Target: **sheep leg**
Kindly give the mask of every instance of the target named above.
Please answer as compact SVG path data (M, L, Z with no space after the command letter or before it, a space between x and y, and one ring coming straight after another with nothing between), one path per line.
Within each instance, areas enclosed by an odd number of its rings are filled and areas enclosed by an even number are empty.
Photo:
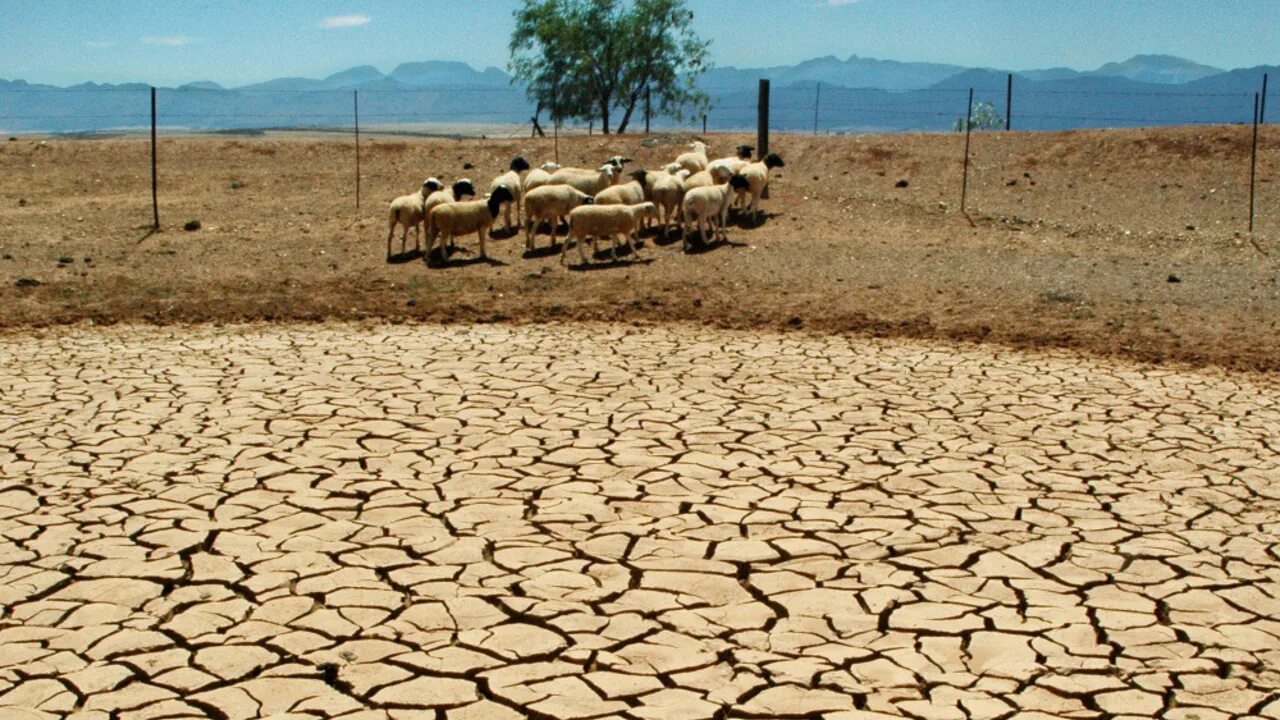
M588 264L588 259L585 253L585 243L583 237L579 236L577 239L577 247L581 262L584 265ZM597 252L596 237L592 234L593 255ZM566 236L566 244L568 240Z
M393 220L390 226L386 243L386 259L390 260L392 254L391 251L392 238L394 234L395 225L395 221Z
M632 241L633 234L637 243L639 240L638 231L633 231L626 235L630 253L633 258L639 258L639 252L636 243Z
M570 234L567 234L565 239L561 247L560 261L563 266L566 263L567 251ZM554 247L554 229L553 227L552 243L551 247Z
M478 231L479 238L480 254L481 259L486 259L488 258L486 250L486 239L487 233L485 228L481 227Z

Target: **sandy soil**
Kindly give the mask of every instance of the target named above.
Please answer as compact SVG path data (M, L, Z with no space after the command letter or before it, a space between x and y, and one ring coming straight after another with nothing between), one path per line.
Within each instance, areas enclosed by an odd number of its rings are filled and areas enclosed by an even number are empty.
M968 201L972 225L959 211L963 136L948 134L830 136L776 135L771 144L788 165L774 174L762 226L730 228L732 244L685 256L676 242L647 239L639 262L600 263L590 271L563 268L553 254L522 257L522 239L499 236L489 250L502 264L469 263L465 251L449 267L429 268L414 255L385 262L386 203L432 175L490 180L518 153L537 163L555 156L552 139L463 140L377 137L361 144L361 209L355 209L355 153L349 138L310 135L163 137L160 144L161 233L147 234L151 222L148 143L138 138L0 141L0 326L14 328L74 322L177 322L383 318L395 321L535 321L569 319L696 323L978 340L1016 346L1059 346L1144 360L1280 370L1280 189L1275 180L1280 153L1274 128L1264 128L1258 165L1257 233L1247 234L1250 127L1201 126L1180 128L974 135ZM658 167L682 151L688 135L561 138L558 151L562 164L593 165L616 152L631 155L639 166ZM723 154L753 136L714 133L708 140ZM198 232L181 229L192 218L202 223Z

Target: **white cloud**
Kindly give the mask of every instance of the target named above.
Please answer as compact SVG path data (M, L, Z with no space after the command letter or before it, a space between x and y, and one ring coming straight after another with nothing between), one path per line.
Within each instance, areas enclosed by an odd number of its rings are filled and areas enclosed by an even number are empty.
M182 35L176 35L172 36L145 36L140 39L145 44L152 45L176 47L189 45L199 41L198 38Z
M361 26L370 22L371 18L363 14L350 14L327 17L322 19L318 24L319 28L330 29Z

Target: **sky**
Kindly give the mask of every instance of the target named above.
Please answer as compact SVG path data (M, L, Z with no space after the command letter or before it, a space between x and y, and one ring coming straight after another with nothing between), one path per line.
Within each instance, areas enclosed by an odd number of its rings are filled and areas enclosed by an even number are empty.
M505 69L513 13L519 0L0 0L0 78L63 85L85 82L140 82L167 87L205 79L230 87L281 77L322 77L358 65L372 65L386 73L404 61L459 60L481 70L490 65ZM761 67L790 64L825 55L946 63L1017 71L1053 67L1088 70L1138 54L1171 54L1223 69L1280 63L1280 0L685 0L695 15L694 30L712 43L711 56L716 66Z

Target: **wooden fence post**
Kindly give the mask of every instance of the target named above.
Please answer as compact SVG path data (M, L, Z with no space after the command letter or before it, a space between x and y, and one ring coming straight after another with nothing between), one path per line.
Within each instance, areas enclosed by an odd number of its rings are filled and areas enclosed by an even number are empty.
M150 87L151 129L151 167L153 214L153 230L160 230L160 223L158 209L157 147L157 108L156 87Z
M757 144L759 157L763 158L769 154L768 142L770 81L762 77L759 81ZM768 189L767 183L760 197L768 199Z
M1011 111L1012 89L1012 72L1007 75L1006 102L1006 131L1011 130Z
M968 101L965 125L965 143L962 186L962 194L960 206L962 214L966 212L967 186L967 180L969 161L970 140L972 121L973 95L973 89L969 88Z

